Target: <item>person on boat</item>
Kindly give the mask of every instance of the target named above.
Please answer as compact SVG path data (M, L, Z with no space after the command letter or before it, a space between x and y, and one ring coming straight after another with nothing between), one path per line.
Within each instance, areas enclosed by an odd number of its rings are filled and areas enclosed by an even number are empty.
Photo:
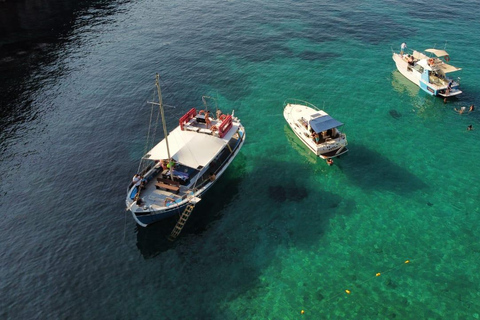
M450 80L447 87L447 90L450 90L451 89L453 84L453 80Z
M168 160L164 159L162 160L161 161L161 166L163 170L164 171L168 169Z
M137 186L138 186L140 181L141 181L141 176L139 174L135 174L132 180L132 185Z
M136 178L134 177L135 180L134 185L134 186L138 188L137 194L141 193L140 192L140 189L143 188L146 182L146 181L142 176L137 174L136 176L139 176Z
M469 112L473 112L475 108L473 104L472 104L469 109Z
M401 49L400 53L402 56L407 47L407 45L404 41L401 45Z
M222 112L219 108L216 112L216 116L217 120L220 120L221 114L222 116Z
M408 59L407 61L409 66L414 66L414 59L413 55L409 55Z
M215 181L216 177L215 173L213 172L212 171L209 175L210 182L211 181Z
M333 160L330 158L329 157L326 161L329 166L333 165Z
M445 95L449 96L448 95L450 94L451 89L449 88L448 87L445 91Z
M211 121L209 115L209 111L207 111L209 110L205 111L205 121L207 129L210 127L211 127Z
M173 158L168 162L167 167L167 169L173 169L175 168L176 164L175 160Z
M316 144L319 144L320 142L320 137L318 133L315 133L314 136L314 140Z
M331 136L332 138L336 138L337 134L337 130L336 128L332 128L331 131Z

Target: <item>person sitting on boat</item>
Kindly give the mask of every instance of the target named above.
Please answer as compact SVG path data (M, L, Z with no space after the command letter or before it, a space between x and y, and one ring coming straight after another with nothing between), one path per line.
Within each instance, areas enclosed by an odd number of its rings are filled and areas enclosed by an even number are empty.
M314 140L316 144L319 144L320 142L320 137L318 133L315 133L314 136Z
M134 177L135 180L134 185L134 186L138 188L137 194L138 193L139 193L141 188L143 188L146 182L146 181L142 176L137 174L136 176L139 176L136 178Z
M219 108L216 112L216 116L217 120L220 120L221 114L222 116L222 112Z
M163 171L167 170L168 168L168 160L164 159L162 160L161 161L161 166Z
M215 173L213 172L212 171L209 175L210 182L211 181L215 181L216 177Z
M166 169L174 169L176 165L176 163L174 159L172 158L168 163L166 167L168 168Z
M413 55L409 55L408 59L407 61L409 66L414 66L414 59Z
M132 180L132 185L137 186L141 183L139 183L141 180L141 176L139 174L135 174Z

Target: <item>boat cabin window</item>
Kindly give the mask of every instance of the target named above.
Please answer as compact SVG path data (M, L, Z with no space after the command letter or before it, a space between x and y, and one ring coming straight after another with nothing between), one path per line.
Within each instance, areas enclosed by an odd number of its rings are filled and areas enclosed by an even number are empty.
M417 64L413 67L413 68L419 72L419 73L423 73L424 71L424 69L421 65Z

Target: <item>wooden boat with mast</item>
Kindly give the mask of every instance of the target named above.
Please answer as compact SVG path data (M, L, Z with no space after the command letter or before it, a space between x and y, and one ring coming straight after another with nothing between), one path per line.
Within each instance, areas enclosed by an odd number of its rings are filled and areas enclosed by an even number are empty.
M245 130L239 119L232 114L222 114L220 110L216 109L216 118L212 118L208 110L199 110L192 108L179 119L179 125L168 134L166 127L158 74L156 80L156 87L159 99L158 103L152 102L152 112L157 105L162 121L165 138L156 145L142 157L139 168L139 174L135 176L127 191L126 204L127 208L132 214L137 224L143 227L179 213L180 218L171 236L174 238L181 230L189 215L204 194L220 177L238 154L245 141ZM207 109L206 97L203 97Z

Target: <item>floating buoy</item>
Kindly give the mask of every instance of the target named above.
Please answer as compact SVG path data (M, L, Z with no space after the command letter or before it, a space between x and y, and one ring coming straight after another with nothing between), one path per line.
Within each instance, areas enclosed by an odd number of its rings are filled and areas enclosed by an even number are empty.
M306 312L303 310L302 309L300 313L303 314Z
M348 294L352 293L351 292L351 291L347 289L347 290L344 291Z
M406 264L410 263L410 261L408 260L406 260L405 263Z
M381 275L381 273L376 273L376 275L377 277Z

